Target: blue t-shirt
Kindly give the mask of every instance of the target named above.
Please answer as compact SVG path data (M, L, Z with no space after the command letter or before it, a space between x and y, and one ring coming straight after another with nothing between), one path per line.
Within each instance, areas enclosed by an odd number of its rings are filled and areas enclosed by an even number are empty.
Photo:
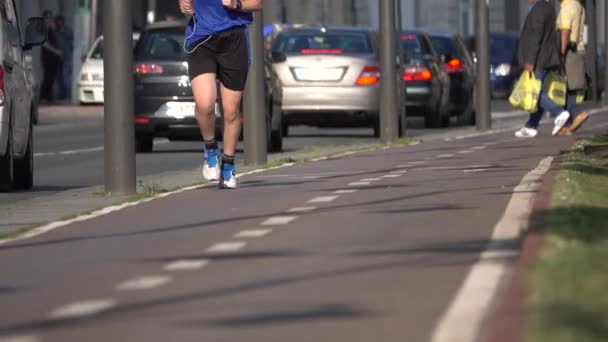
M187 45L189 47L211 35L239 26L248 25L253 22L253 17L252 13L243 12L230 9L223 6L221 0L194 0L194 9L195 13L191 19L186 29Z

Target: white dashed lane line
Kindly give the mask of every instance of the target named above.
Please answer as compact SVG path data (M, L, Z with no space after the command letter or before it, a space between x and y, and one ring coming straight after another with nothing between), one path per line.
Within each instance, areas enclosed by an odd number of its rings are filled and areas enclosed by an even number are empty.
M274 216L276 217L271 217L262 223L263 226L284 225L288 224L297 219L297 216Z
M312 204L315 203L328 203L333 201L337 199L340 196L321 196L312 199L307 202L308 203Z
M217 243L208 248L207 251L209 253L226 253L235 252L240 250L244 248L247 244L246 242L224 242L222 243Z
M76 302L59 308L50 312L47 317L54 320L69 319L74 319L92 316L101 313L110 309L116 305L116 302L112 299L101 299L97 300L92 300Z
M348 186L367 186L371 184L370 182L351 182L353 183L349 183Z
M404 174L400 173L398 174L390 174L382 176L384 178L397 178L402 176Z
M436 157L439 159L445 159L455 157L455 155L453 154L443 154Z
M396 170L398 171L393 171L389 173L392 174L397 174L401 175L407 173L407 171L405 170Z
M288 210L287 209L287 213L300 213L309 212L313 211L317 209L316 207L295 207L297 208L292 208Z
M463 151L459 151L456 153L461 154L470 154L475 152L471 150L461 150Z
M350 194L355 193L359 190L355 189L347 189L343 190L338 190L333 193L335 194Z
M263 237L271 233L273 231L270 229L262 229L258 230L245 230L238 233L234 235L234 238L258 238Z
M156 276L142 276L133 278L125 281L125 282L119 284L114 288L118 291L132 291L151 290L160 287L169 283L172 279L172 277L164 275L158 275Z
M201 269L206 266L209 262L208 260L201 259L197 260L179 260L171 262L165 265L164 270L170 272L189 271L193 271Z
M486 146L476 146L474 147L470 148L473 150L482 150L486 149Z
M362 182L372 182L379 181L382 179L380 178L369 178L360 180Z

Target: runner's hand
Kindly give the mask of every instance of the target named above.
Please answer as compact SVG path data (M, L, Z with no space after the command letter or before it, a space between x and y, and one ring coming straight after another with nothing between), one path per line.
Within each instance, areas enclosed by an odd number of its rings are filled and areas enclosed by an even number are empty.
M194 14L194 9L192 4L193 2L193 0L179 0L179 4L180 10L184 15L190 15Z
M222 0L222 4L223 6L231 9L235 9L237 5L237 1L235 0Z

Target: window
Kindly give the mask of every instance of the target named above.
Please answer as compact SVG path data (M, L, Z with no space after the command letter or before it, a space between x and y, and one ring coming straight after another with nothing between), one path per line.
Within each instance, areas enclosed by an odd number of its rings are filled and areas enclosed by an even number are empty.
M169 29L165 30L156 30L147 32L141 39L136 49L136 56L141 59L164 60L176 60L180 61L186 59L186 54L183 48L185 37L182 29Z
M325 33L319 32L292 32L280 35L274 45L273 50L285 53L292 54L367 54L374 53L369 36L365 33L359 32L329 32Z

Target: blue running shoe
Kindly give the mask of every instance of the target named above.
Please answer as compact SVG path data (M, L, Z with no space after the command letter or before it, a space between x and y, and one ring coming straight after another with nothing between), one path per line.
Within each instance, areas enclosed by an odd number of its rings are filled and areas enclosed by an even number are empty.
M204 154L205 159L203 165L202 171L204 179L210 182L218 182L220 175L220 169L219 165L220 151L217 149L205 149Z
M236 171L234 164L222 163L221 170L221 178L219 184L220 189L237 189Z

